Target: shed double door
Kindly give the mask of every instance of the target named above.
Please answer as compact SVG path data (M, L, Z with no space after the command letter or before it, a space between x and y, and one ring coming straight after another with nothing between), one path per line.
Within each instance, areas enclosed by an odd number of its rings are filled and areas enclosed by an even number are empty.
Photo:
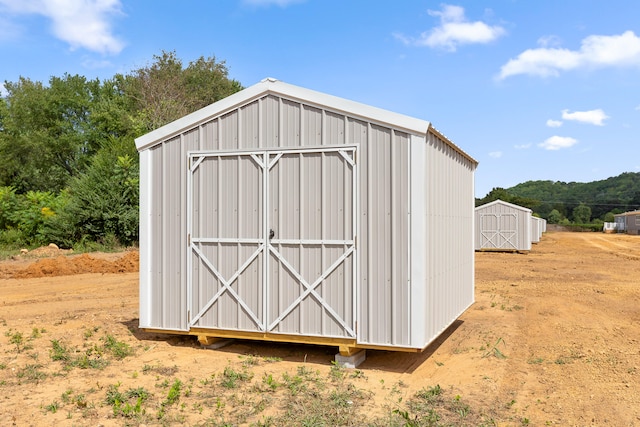
M355 338L356 303L356 244L357 178L355 145L309 149L195 152L189 153L187 191L188 222L187 277L187 328L204 328L327 337Z
M519 249L518 234L518 216L513 213L486 213L480 215L480 227L481 237L480 248L511 249Z

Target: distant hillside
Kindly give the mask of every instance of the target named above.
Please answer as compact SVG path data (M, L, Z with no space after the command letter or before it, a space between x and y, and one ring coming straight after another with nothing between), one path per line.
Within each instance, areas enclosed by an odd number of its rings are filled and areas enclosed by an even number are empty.
M604 215L609 212L618 213L640 209L640 173L624 173L620 175L603 180L586 183L550 181L528 181L507 189L494 189L487 197L494 192L504 191L516 200L507 200L530 208L544 219L554 209L558 210L562 215L569 218L574 208L582 203L590 207L592 212L591 219L599 218L604 219Z

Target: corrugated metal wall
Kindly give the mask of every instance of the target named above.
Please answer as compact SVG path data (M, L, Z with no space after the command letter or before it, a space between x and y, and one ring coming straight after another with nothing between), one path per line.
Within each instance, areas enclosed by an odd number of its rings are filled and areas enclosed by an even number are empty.
M427 136L427 146L425 163L426 179L423 190L426 197L426 252L425 257L427 278L425 308L426 313L425 334L426 342L431 342L474 302L474 255L473 244L474 180L475 163L455 150L436 134L430 131ZM418 193L422 189L415 189Z
M479 207L475 208L475 250L489 249L498 250L530 250L532 241L532 218L530 209L517 206L498 200Z

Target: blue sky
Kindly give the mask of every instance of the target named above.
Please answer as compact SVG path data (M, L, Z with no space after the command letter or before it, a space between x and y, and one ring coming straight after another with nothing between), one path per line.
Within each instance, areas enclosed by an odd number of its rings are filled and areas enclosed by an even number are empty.
M495 187L508 187L530 180L589 182L640 170L640 2L636 0L500 0L479 2L474 0L444 2L408 0L394 2L347 0L0 0L0 81L17 81L20 76L43 82L66 73L104 79L150 64L161 51L175 51L185 64L202 56L225 60L231 77L248 86L269 77L426 120L480 162L476 175L476 197L482 197Z

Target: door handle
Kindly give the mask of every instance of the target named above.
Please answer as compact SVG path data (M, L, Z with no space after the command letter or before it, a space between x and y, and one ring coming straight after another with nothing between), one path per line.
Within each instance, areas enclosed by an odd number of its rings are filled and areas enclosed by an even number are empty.
M270 229L269 234L269 239L273 239L275 235L275 233L273 229Z

